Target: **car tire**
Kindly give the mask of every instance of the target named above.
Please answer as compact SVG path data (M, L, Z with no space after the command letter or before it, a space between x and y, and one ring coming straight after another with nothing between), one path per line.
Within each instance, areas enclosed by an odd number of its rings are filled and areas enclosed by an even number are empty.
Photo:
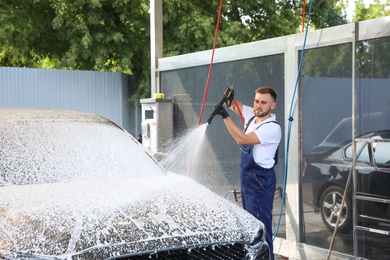
M320 199L320 207L322 220L327 228L333 231L336 225L342 202L343 195L344 193L344 189L340 187L336 186L331 186L325 190ZM337 230L342 233L350 232L352 228L352 207L351 200L348 195L344 204L342 214Z

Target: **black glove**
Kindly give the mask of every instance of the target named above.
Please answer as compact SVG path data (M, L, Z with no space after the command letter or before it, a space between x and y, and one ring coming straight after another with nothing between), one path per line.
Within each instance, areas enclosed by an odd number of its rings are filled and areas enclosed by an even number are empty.
M215 114L218 115L219 115L224 119L230 116L229 115L228 113L223 106L218 106L217 104L214 108Z
M224 93L225 102L226 106L230 107L232 103L232 102L234 99L234 90L233 90L229 88L227 88Z

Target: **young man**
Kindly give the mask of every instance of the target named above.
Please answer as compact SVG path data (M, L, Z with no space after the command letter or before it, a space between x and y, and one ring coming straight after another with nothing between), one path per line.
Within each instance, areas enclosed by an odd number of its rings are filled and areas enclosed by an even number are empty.
M222 106L219 109L218 114L222 116L225 124L230 134L240 146L242 151L241 160L241 193L243 208L263 222L266 228L266 239L270 247L271 259L274 259L273 253L272 230L272 212L274 196L276 185L276 177L274 167L276 163L278 147L281 139L281 126L277 123L275 115L270 112L276 108L276 103L277 95L274 89L267 87L261 87L256 90L254 101L253 108L245 105L237 101L231 96L229 104L231 109L237 113L241 113L245 120L244 132L236 125Z

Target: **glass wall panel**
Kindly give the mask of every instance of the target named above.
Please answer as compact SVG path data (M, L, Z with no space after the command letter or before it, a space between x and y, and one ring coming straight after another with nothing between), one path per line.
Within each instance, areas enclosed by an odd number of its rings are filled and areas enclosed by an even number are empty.
M302 75L300 87L301 93L301 113L302 167L301 186L302 190L301 209L303 217L302 229L304 233L302 242L310 245L328 249L330 244L333 229L337 219L336 215L343 191L342 187L345 183L345 179L348 175L348 162L342 162L343 156L342 144L351 138L352 86L351 44L344 44L328 47L306 50L302 70ZM337 243L333 245L333 250L344 253L353 254L353 237L350 230L352 218L350 217L343 222L336 237ZM348 206L348 213L352 212L351 200L344 205ZM332 186L332 182L338 183ZM333 163L337 161L341 163Z
M205 123L212 111L216 103L218 103L227 87L233 88L235 92L235 99L252 107L256 88L263 86L272 86L278 91L277 109L273 110L283 130L284 127L284 55L278 55L214 64L208 89L207 97L201 122ZM203 146L198 158L192 177L215 192L233 201L234 194L229 192L240 189L240 149L225 127L221 118L217 116L207 128ZM165 98L173 98L175 105L175 127L176 135L180 135L188 129L196 127L201 110L209 68L209 65L161 72L162 88ZM278 188L283 186L284 152L284 135L279 150L279 162L276 167ZM278 224L281 201L280 188L275 195L274 212L274 225ZM285 224L283 216L278 232L278 236L285 237ZM229 110L229 113L238 126L242 126L240 117ZM240 201L236 204L241 205Z
M356 236L358 248L358 256L367 259L386 259L390 254L390 200L390 59L390 37L359 42L357 53L357 65L356 98L357 102L356 117L356 137L363 139L359 142L366 142L365 148L358 154L356 166L356 180L357 230Z
M300 86L302 167L301 186L302 190L301 207L302 217L303 243L328 249L339 214L341 212L340 222L333 247L334 251L354 255L353 219L352 182L342 210L340 208L345 186L352 167L352 100L352 64L351 43L329 47L307 50L305 55ZM357 62L355 131L357 139L356 184L357 227L359 230L354 238L358 240L358 256L369 259L382 259L390 254L390 248L382 245L390 243L390 164L390 154L388 138L390 138L390 93L389 38L382 38L357 43Z

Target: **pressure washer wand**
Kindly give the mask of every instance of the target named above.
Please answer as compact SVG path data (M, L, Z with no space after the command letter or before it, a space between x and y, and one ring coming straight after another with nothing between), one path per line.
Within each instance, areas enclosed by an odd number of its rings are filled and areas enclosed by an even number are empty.
M207 120L207 122L210 126L212 120L217 114L218 111L220 106L223 106L224 103L229 101L230 96L233 95L234 92L229 88L227 88L222 98L216 106L215 106L213 111Z
M225 95L214 108L213 112L211 114L207 120L207 123L210 125L213 118L214 118L218 111L219 107L223 105L223 104L226 100L226 99Z

